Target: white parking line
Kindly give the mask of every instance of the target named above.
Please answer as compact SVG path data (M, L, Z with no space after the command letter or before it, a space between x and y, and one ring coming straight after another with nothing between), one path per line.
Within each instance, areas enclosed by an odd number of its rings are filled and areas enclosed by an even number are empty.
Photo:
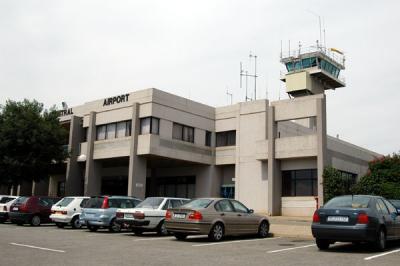
M364 260L369 260L380 257L394 253L400 252L400 249L396 249L398 250L394 250L387 252L372 256L364 258Z
M163 240L172 239L176 237L148 237L139 239L132 240L136 242L137 241L146 241L159 240Z
M315 244L311 244L311 245L300 246L298 247L288 248L276 250L269 251L266 253L274 253L286 251L305 248L316 246Z
M63 250L58 250L46 248L40 247L29 245L14 243L10 243L8 244L17 246L26 247L34 249L38 249L48 251L63 253L65 253L65 251Z
M244 240L228 241L212 243L202 244L196 244L191 246L195 247L210 246L217 245L230 244L234 243L249 242L265 240L269 240L278 239L282 237L274 237L272 238L254 239Z

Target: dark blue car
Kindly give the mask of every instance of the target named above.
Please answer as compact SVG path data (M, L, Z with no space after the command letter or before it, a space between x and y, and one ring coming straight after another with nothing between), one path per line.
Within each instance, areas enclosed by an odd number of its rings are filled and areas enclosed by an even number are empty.
M377 196L357 195L348 195L333 198L314 213L312 227L312 233L320 250L328 249L330 244L337 242L370 242L374 244L378 250L384 250L386 247L386 241L400 239L400 212L389 201L382 197Z

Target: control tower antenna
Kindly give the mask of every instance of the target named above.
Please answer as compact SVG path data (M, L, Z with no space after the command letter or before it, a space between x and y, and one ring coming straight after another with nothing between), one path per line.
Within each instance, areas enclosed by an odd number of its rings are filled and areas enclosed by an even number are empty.
M234 104L233 103L233 94L229 92L229 88L227 86L227 89L226 94L229 99L230 97L230 105Z
M249 62L251 65L251 59L254 58L254 74L249 74L249 72L248 71L243 69L243 66L241 61L240 64L240 88L242 88L242 78L245 77L245 86L246 92L245 101L252 100L253 100L252 98L248 97L248 77L254 78L254 101L255 99L256 101L257 93L257 85L256 80L258 76L257 73L257 55L253 55L250 51L249 58Z

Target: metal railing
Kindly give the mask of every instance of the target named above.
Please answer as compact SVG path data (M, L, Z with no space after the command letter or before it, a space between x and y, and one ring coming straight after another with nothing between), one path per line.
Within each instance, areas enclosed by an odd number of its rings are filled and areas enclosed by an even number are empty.
M288 58L292 57L297 58L301 56L299 55L310 53L314 53L318 52L323 54L328 57L332 60L344 66L345 66L345 56L337 52L333 51L329 48L318 46L311 46L309 47L301 48L294 50L290 50L287 52L282 52L281 56L281 60L283 58Z

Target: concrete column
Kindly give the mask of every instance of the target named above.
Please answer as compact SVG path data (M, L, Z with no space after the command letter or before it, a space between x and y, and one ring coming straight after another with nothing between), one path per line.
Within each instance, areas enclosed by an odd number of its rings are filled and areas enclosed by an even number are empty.
M75 196L83 194L83 190L81 182L82 178L82 174L78 163L77 158L80 154L80 145L82 138L83 131L82 126L82 118L76 116L72 116L70 125L69 142L68 151L71 157L68 159L66 172L65 195L68 196Z
M89 119L88 137L87 144L86 161L85 176L85 180L84 195L86 196L99 195L101 192L101 179L100 172L101 166L100 162L96 162L93 158L94 144L95 139L96 141L96 113L91 111Z
M142 157L137 155L138 137L140 129L139 112L139 106L138 102L133 104L132 117L131 140L130 154L129 159L128 182L128 196L132 196L143 199L145 197L146 183L146 178L147 164L146 159Z
M323 172L326 165L327 157L327 139L326 116L326 97L324 94L323 97L317 100L317 130L318 152L317 156L318 180L318 202L320 207L324 201L323 197L324 193L323 188Z
M269 215L280 215L281 211L282 181L280 167L280 162L275 159L275 140L277 136L277 124L275 121L275 111L274 106L269 106L268 111L268 173L268 211Z
M221 172L219 168L214 165L207 166L200 166L196 171L196 197L220 197L220 189L222 180L221 176Z
M32 186L32 195L39 196L45 196L49 195L49 178L45 178L45 179L38 182L33 181Z

